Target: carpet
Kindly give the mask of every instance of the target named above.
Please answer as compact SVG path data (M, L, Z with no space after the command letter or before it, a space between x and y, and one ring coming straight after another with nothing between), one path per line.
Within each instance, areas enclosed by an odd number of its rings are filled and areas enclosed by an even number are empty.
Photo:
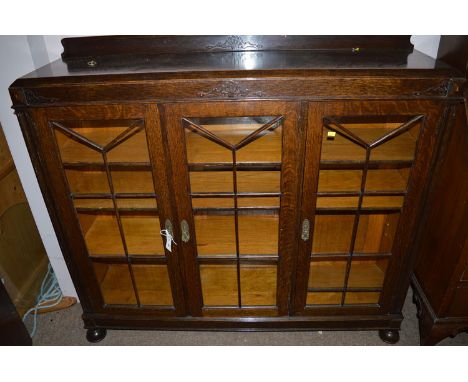
M33 345L91 345L95 346L110 345L183 345L187 346L220 345L232 346L253 345L260 345L273 346L277 345L292 346L349 345L388 345L379 339L377 331L326 331L320 332L314 331L292 332L220 332L198 331L148 331L108 330L107 336L100 342L96 344L90 344L85 337L86 331L83 327L81 306L79 304L62 311L39 315L37 332L33 340ZM416 308L411 299L412 294L410 290L406 299L403 310L404 319L402 323L398 345L419 345L418 321L416 315ZM447 338L440 342L439 345L468 345L468 333L461 333L454 338Z

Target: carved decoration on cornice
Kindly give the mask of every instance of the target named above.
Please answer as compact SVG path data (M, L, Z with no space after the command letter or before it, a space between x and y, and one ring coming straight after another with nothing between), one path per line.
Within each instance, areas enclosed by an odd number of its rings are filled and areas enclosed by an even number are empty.
M234 50L257 49L262 49L264 45L253 43L249 41L245 41L241 36L232 35L228 36L224 42L219 42L214 45L210 45L206 46L206 49L211 50L231 50L236 51Z
M206 91L199 92L198 97L211 97L232 98L243 97L247 96L256 97L262 97L262 91L252 91L248 88L234 81L227 81Z
M435 96L444 97L448 96L452 88L452 80L444 80L444 81L437 85L433 86L421 91L415 92L412 94L415 96Z
M23 89L26 101L29 104L48 103L48 104L57 102L59 99L51 97L46 97L36 94L35 90L29 89Z

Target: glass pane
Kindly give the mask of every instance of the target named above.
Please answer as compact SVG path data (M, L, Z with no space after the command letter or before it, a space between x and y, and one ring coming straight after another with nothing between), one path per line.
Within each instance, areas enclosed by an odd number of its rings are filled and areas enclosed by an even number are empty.
M375 209L381 208L388 209L386 208L394 209L398 209L402 208L404 201L404 196L363 196L362 207L364 209L370 209L374 208Z
M150 170L134 169L129 170L111 170L111 175L115 194L116 193L154 193L154 189L152 173Z
M312 253L348 253L350 248L354 219L354 215L316 215L315 220L312 247Z
M308 284L309 288L343 288L344 286L345 276L347 264L347 260L330 261L322 260L314 260L310 262L309 280Z
M110 189L108 180L106 172L97 170L93 171L74 170L66 170L65 172L70 189L73 194L80 194L103 193L110 193Z
M367 173L365 189L367 191L404 191L407 189L407 185L410 171L410 168L404 168L400 169L369 169Z
M362 178L362 170L320 170L319 175L318 192L338 192L353 191L357 192L360 191Z
M238 306L237 270L236 265L200 265L200 273L202 288L204 306Z
M202 197L204 198L192 197L192 208L196 209L215 208L234 208L234 197L228 197L208 198Z
M254 215L250 216L246 215L242 215L238 217L239 233L239 251L241 255L255 254L276 255L278 252L278 242L279 228L278 230L279 216L269 215L264 216L260 215Z
M365 147L377 143L382 139L390 134L394 134L400 127L405 128L405 124L411 120L412 116L358 116L336 117L326 118L323 134L322 151L322 161L332 160L357 161L364 161L365 157ZM370 161L412 161L414 158L415 149L420 127L420 121L409 127L407 131L388 138L385 142L374 147L371 151Z
M138 293L141 305L161 305L172 306L173 302L168 273L166 265L132 265L133 272Z
M280 171L237 171L237 192L271 192L280 193L280 181L281 175Z
M407 131L398 136L393 138L371 150L370 161L388 160L413 161L414 158L417 140L419 135L420 123L418 123ZM393 129L388 129L385 131L390 131Z
M125 237L128 253L130 255L164 255L164 247L162 238L160 232L160 225L159 218L155 216L122 215L121 220Z
M98 263L94 262L93 266L98 284L99 284L102 296L105 304L115 304L134 305L137 303L131 279L129 268L128 264L112 264Z
M105 209L109 210L113 210L114 206L112 199L87 198L85 199L74 199L74 204L75 208L80 209L92 209L101 210Z
M63 163L98 163L103 164L103 156L98 150L92 149L83 144L83 142L78 141L72 138L59 129L55 129L55 135L57 142L61 158Z
M354 251L356 253L389 253L391 252L395 235L398 224L399 217L399 213L394 213L390 214L383 214L361 215L359 220Z
M120 143L109 151L107 157L108 161L112 163L115 162L146 163L149 163L150 161L147 142L146 137L145 130L141 130L126 140Z
M364 260L360 260L352 259L348 283L348 287L351 288L355 287L358 288L366 287L379 288L383 286L383 283L388 264L388 259Z
M280 198L278 197L241 197L237 199L238 207L253 207L274 208L279 208L280 206Z
M358 206L359 200L358 196L347 197L335 196L317 196L316 207L319 209L356 209Z
M259 265L241 264L240 278L241 280L241 292L242 306L271 305L276 305L276 295L277 267L272 265Z
M236 246L235 231L234 216L210 215L196 215L194 218L195 222L195 226L197 247L197 251L199 256L208 255L236 255Z
M116 202L119 209L133 209L138 208L149 209L147 210L153 209L153 210L157 208L157 203L156 198L126 198L118 197Z
M90 256L124 256L125 254L117 221L115 214L101 214L79 213L78 216L81 227L88 251Z
M340 162L344 161L357 162L361 162L365 161L366 153L365 149L357 144L325 127L323 128L321 157L321 162L325 163L328 162Z
M187 160L189 164L196 163L232 163L232 151L205 138L192 130L185 129L185 137Z
M248 145L242 148L237 151L237 163L262 162L280 163L282 159L282 127L279 126L273 129L269 129L264 135L248 144Z
M380 292L347 292L345 298L345 304L376 304L379 302L380 296Z
M341 305L342 294L341 292L308 292L307 295L306 305Z
M53 122L57 141L63 162L70 163L77 163L81 162L90 163L103 163L102 152L107 152L107 157L109 162L140 162L149 163L149 157L145 133L142 129L141 122L136 120L81 120L79 121L61 121ZM90 148L89 145L94 145L94 148Z
M232 171L219 172L217 171L202 171L200 172L190 172L190 188L192 193L220 192L226 192L233 193L233 175Z

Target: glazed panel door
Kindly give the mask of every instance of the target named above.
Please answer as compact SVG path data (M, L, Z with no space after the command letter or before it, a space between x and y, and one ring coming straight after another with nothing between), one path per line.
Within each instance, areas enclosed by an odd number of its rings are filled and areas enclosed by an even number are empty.
M399 285L407 285L409 281L408 256L415 224L429 171L439 119L442 114L442 105L427 101L310 102L308 112L308 125L301 213L302 233L299 249L293 310L295 314L373 313L387 312L402 301Z
M56 227L67 240L62 241L62 246L68 245L69 261L78 264L74 267L79 274L75 279L86 292L80 297L96 311L115 311L121 313L145 310L154 315L184 315L185 309L181 277L177 257L165 248L161 230L167 229L172 217L164 163L164 152L157 108L141 105L107 106L63 107L37 111L38 129L37 134L43 135L38 144L40 153L44 159L45 171L54 185L51 195L60 224Z
M262 101L243 101L164 105L165 122L171 155L175 198L179 220L177 230L177 247L182 250L191 315L249 316L254 315L288 315L288 307L293 253L297 241L296 208L300 174L301 145L299 119L300 104L292 102Z

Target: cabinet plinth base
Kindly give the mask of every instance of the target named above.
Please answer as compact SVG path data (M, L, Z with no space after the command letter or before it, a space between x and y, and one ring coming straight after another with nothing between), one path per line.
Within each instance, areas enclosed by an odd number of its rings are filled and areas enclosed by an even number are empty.
M399 331L397 330L379 330L379 337L386 343L392 344L396 344L399 340L400 336L399 335Z
M107 333L107 330L102 328L93 328L87 330L86 337L87 340L92 343L96 343L99 342L104 339Z
M468 330L468 320L465 318L454 318L438 317L435 313L420 285L415 275L412 276L413 296L413 301L417 308L417 316L419 320L420 346L431 346L435 345L447 337L455 337L460 332Z

